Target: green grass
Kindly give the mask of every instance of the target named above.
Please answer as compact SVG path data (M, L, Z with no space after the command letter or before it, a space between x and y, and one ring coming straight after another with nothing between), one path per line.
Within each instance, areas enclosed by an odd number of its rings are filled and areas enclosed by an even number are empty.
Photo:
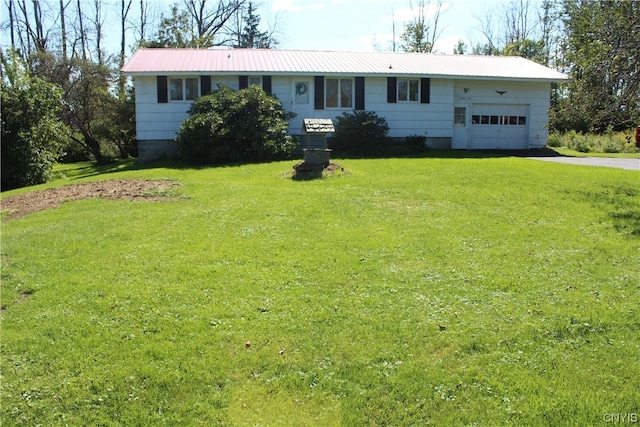
M602 425L606 413L638 413L640 358L640 183L638 172L554 164L517 158L437 153L419 159L338 160L350 174L311 181L293 181L285 176L295 162L192 169L171 162L141 169L127 163L97 175L87 164L58 171L66 177L49 185L119 178L171 178L183 183L184 199L169 202L81 201L2 223L2 267L1 418L4 425L346 425Z

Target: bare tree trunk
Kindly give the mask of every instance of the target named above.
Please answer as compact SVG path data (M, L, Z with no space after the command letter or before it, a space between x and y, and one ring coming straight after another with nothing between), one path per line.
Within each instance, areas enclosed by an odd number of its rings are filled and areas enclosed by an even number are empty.
M443 31L438 32L438 24L440 16L442 12L443 0L438 0L436 6L436 10L433 19L433 29L431 34L430 47L429 53L431 53L435 44L435 43L440 36Z
M87 61L87 43L86 39L87 39L83 23L82 11L81 6L81 0L77 0L77 5L78 21L80 32L81 47L82 53L82 57L83 61Z
M95 18L94 25L96 33L96 47L98 59L98 64L103 66L104 60L104 54L102 50L103 29L103 25L102 6L102 0L94 0L95 14Z
M15 47L14 18L14 5L13 0L8 0L8 4L7 4L9 11L9 19L10 31L11 49L15 51Z
M29 20L29 15L26 4L26 0L22 0L22 5L19 4L19 6L23 15L26 35L26 52L23 52L23 56L26 58L31 54L32 50L31 45L32 35L32 31ZM25 47L23 44L23 48Z
M42 10L40 4L38 0L32 0L34 20L35 20L35 33L33 37L35 46L37 51L46 51L46 40L44 34L42 23Z
M128 0L128 4L126 0L121 0L121 42L119 60L119 70L124 66L126 51L126 20L133 0ZM125 80L124 75L120 74L118 82L118 94L120 99L124 99L125 93Z
M65 11L66 5L64 5L64 0L60 0L59 4L60 8L60 16L61 34L62 56L63 62L67 62L68 58L67 53L67 38L65 18Z
M148 3L146 7L145 6L144 0L140 0L140 29L139 44L142 44L145 40L145 34L147 22L148 14Z

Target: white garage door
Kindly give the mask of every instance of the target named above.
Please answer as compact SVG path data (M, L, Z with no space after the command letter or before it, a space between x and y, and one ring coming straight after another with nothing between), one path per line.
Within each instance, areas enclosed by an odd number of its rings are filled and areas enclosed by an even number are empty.
M473 104L472 109L470 141L469 146L473 149L528 149L529 112L529 105L478 104Z

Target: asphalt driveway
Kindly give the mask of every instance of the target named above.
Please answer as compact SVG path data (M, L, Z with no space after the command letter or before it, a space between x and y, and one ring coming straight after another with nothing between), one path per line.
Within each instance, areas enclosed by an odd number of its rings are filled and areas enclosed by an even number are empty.
M546 157L541 157L535 156L533 157L525 157L529 159L545 161L560 163L591 166L610 167L631 170L640 171L640 159L636 158L611 158L589 157L568 157L564 156Z

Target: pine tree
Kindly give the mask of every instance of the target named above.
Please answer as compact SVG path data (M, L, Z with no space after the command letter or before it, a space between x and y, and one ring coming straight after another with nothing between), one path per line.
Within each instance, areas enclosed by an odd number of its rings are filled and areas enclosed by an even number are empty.
M259 30L260 18L255 12L252 2L249 2L246 12L243 17L243 20L245 24L239 36L238 44L233 47L240 48L271 48L273 43L270 35L266 32L262 32Z

